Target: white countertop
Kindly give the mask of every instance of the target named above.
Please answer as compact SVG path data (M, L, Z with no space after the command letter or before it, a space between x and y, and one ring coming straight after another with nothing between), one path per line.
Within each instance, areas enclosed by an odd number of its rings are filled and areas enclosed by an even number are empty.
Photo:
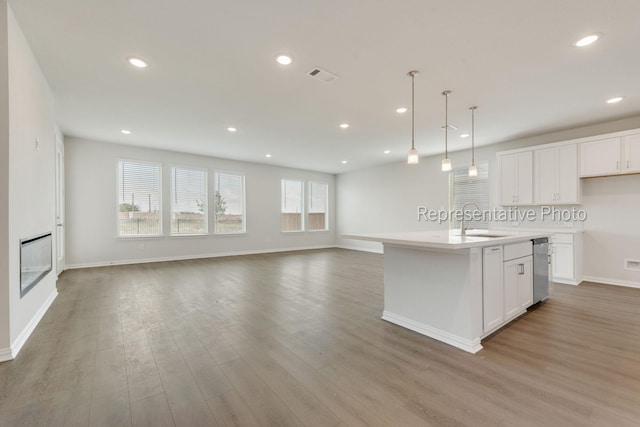
M453 250L500 245L519 242L536 238L545 237L549 237L552 233L546 232L491 230L469 230L465 236L460 236L460 230L445 230L439 231L402 232L373 234L343 234L342 237L352 239L380 242L384 244L402 246L407 246L421 248L448 249ZM498 235L501 237L486 237L489 235Z

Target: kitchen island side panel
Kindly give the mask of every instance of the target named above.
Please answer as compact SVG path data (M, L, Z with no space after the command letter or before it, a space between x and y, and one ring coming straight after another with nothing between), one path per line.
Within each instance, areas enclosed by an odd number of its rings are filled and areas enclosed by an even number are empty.
M384 319L456 346L470 352L475 352L481 349L480 340L482 333L482 259L481 249L476 248L457 250L434 250L409 248L384 244Z

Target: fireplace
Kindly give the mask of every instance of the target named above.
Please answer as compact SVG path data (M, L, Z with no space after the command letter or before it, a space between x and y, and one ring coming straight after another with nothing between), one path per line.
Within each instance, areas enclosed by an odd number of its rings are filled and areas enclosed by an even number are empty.
M52 233L47 233L42 235L20 240L20 294L21 298L30 290L52 270Z

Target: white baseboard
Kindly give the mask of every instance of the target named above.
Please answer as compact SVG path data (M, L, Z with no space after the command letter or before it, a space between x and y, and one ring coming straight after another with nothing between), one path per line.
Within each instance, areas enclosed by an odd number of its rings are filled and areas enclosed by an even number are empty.
M352 245L337 245L336 248L351 250L366 252L372 253L383 254L384 252L382 248L378 249L369 248Z
M634 281L619 280L607 278L598 277L590 276L584 276L583 281L593 282L600 283L610 285L627 287L636 288L640 288L640 282Z
M402 316L391 313L385 310L383 313L382 319L411 330L445 343L468 352L474 354L483 349L480 338L469 340L464 338L415 321Z
M583 280L579 281L566 279L552 278L552 281L555 283L572 285L576 286L580 284L582 281Z
M86 263L70 264L64 265L64 270L73 269L89 268L122 265L126 265L158 262L175 261L233 256L263 254L296 251L336 248L336 245L319 245L317 246L295 247L288 248L266 249L244 251L212 253L206 254L199 254L180 256L174 256L139 259L125 260L105 261Z
M34 330L57 296L58 294L57 289L54 288L53 292L49 296L38 310L30 321L18 336L14 342L12 343L10 348L0 349L0 362L14 359L22 348Z

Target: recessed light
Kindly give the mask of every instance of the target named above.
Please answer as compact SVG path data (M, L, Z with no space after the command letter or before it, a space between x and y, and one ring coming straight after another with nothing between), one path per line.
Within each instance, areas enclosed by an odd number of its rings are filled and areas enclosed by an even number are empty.
M131 134L131 131L126 129L121 129L121 133L127 135Z
M266 154L265 157L270 158L272 157L272 154Z
M617 103L623 100L625 98L623 97L615 97L610 99L609 98L606 102L609 104L612 104Z
M388 154L392 151L389 150L386 150L382 153L387 154Z
M576 47L585 47L592 44L597 41L600 37L600 34L596 33L595 34L591 34L580 39L574 42L573 45Z
M233 127L228 127L227 129L228 131L233 133L237 131L237 128Z
M347 123L343 123L339 125L340 128L345 129L349 128L349 124Z
M465 133L464 133L459 136L462 138L466 138L470 136L469 134Z
M396 112L401 114L406 112L409 110L405 107L400 107L396 109Z
M288 65L292 63L293 61L292 57L288 55L286 55L280 54L282 55L277 55L276 58L275 58L278 63L282 65Z
M132 65L138 68L146 68L150 65L147 62L139 58L135 57L127 57L127 61Z
M349 162L346 160L342 160L341 162L342 164L346 164Z

